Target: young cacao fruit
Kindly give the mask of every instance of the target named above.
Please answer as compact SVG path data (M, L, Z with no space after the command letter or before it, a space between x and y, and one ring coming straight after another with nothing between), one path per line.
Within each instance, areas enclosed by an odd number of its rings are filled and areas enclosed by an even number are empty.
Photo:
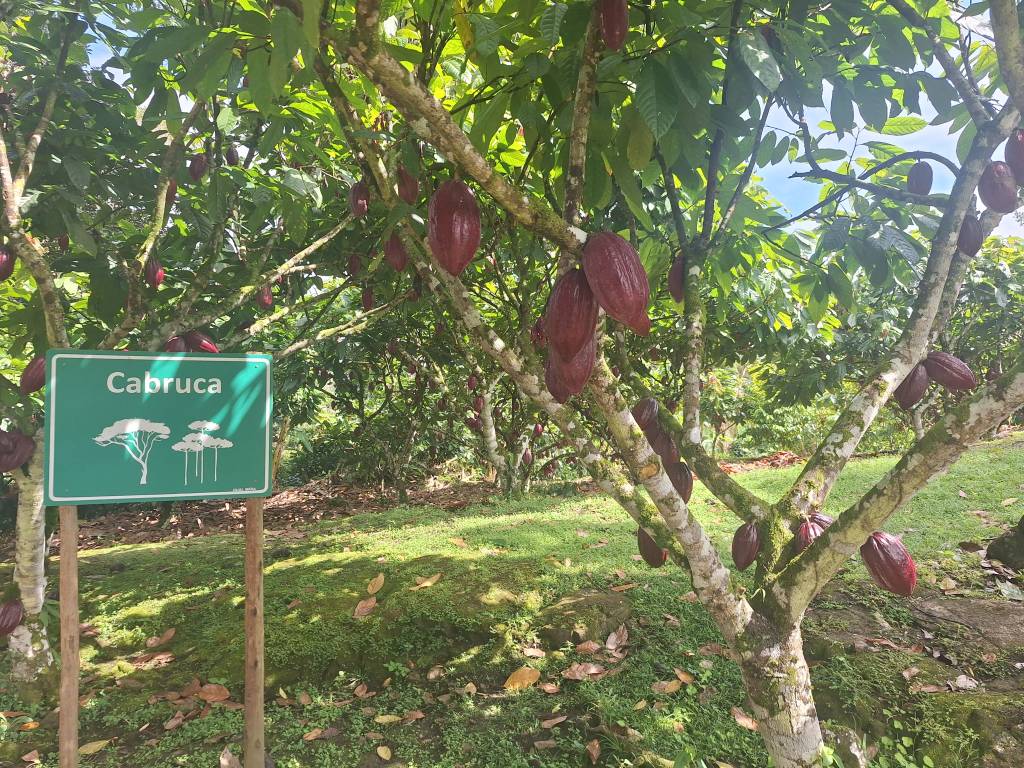
M573 268L557 280L550 296L544 320L544 327L551 350L564 360L568 360L574 357L594 335L598 317L599 308L583 271Z
M349 198L350 212L354 218L361 218L367 214L369 205L369 189L365 180L361 180L352 185L349 191Z
M210 337L204 333L197 330L191 330L182 335L190 352L218 353L219 349Z
M637 539L638 549L644 561L650 566L654 568L658 568L664 565L668 558L669 553L668 549L660 547L650 535L642 528L638 528Z
M749 522L741 526L735 531L731 548L733 560L739 570L744 571L755 561L759 553L761 544L759 534L759 530L755 522Z
M934 351L929 353L923 364L927 371L929 377L945 388L952 391L965 391L973 389L977 386L977 380L973 372L963 361L948 353L940 351Z
M171 209L175 203L178 186L176 180L172 178L169 180L165 195L165 213Z
M13 252L4 246L0 244L0 282L4 281L10 278L15 268L16 262L16 258Z
M165 271L159 259L156 255L150 255L147 259L144 268L144 280L151 288L156 289L161 285L165 277Z
M684 254L681 254L676 257L671 266L668 275L668 286L670 294L675 302L679 303L684 300L685 272L686 267Z
M478 380L475 374L471 374L467 379L467 388L469 391L473 391L477 389L478 385Z
M22 372L19 384L19 390L22 395L28 395L43 388L45 381L45 357L41 356L35 356L26 366Z
M348 259L347 270L350 277L356 277L359 273L361 271L362 263L361 257L356 253L351 253Z
M366 312L368 312L374 308L375 304L374 296L372 288L369 286L365 286L362 291L361 300L362 309Z
M207 168L208 162L205 154L195 154L190 160L188 167L188 172L192 181L198 181L205 173Z
M910 596L916 585L916 566L910 554L899 538L885 532L875 531L860 548L860 553L870 575L877 585L883 589L902 596Z
M523 453L521 459L523 465L528 467L532 464L533 460L533 454L528 447Z
M815 540L824 532L823 527L816 522L809 519L805 519L800 523L795 536L795 547L797 552L802 552Z
M589 237L583 249L582 264L587 281L599 305L609 316L630 328L639 335L646 336L650 330L650 320L647 313L649 286L647 275L636 251L630 243L616 233L610 232L600 232Z
M617 51L621 49L625 40L628 30L628 5L627 0L598 0L601 38L608 50Z
M1024 129L1017 128L1013 131L1010 136L1005 147L1004 156L1006 163L1010 166L1017 181L1018 185L1024 185Z
M541 437L544 431L544 426L540 423L536 423L533 430L533 436L535 439Z
M535 349L540 349L547 345L547 340L544 328L544 318L540 317L534 324L531 329L531 341Z
M909 193L920 195L928 195L931 189L933 181L933 171L931 165L923 161L918 161L911 168L907 176L907 189Z
M982 226L979 220L975 215L968 213L963 220L958 237L958 249L967 256L972 257L978 253L981 249L984 241L984 234Z
M442 267L452 275L459 276L473 258L479 246L481 237L481 220L479 208L472 190L461 180L448 180L441 184L430 199L428 210L428 243L432 253Z
M408 263L408 254L400 238L396 233L392 233L385 245L384 250L385 259L391 268L398 272L403 272Z
M919 362L911 371L894 392L894 398L903 410L909 411L919 402L926 392L929 382L929 376L926 367Z
M256 302L260 308L267 310L271 309L274 303L274 299L271 287L268 285L264 285L256 292Z
M404 165L400 165L397 172L398 180L397 187L398 195L403 201L409 205L415 205L419 196L419 185L417 179L411 175Z
M35 447L34 439L17 429L13 429L10 431L0 430L0 472L9 472L19 468L29 459L33 452Z
M481 413L483 409L485 404L483 396L477 395L473 401L473 409L477 414Z
M692 495L694 484L693 473L685 462L679 461L665 465L665 470L669 477L675 489L684 502L688 503Z
M173 353L188 352L188 347L186 341L180 336L176 335L168 338L163 347L164 351Z
M1000 161L993 161L988 164L983 172L978 185L978 192L981 199L987 208L1000 213L1011 213L1018 207L1017 183L1012 170L1007 163Z
M225 161L227 165L234 167L239 165L240 159L238 151L234 144L230 144L225 151Z
M15 598L0 604L0 637L5 637L11 634L22 622L24 615L24 611L23 606L20 600Z

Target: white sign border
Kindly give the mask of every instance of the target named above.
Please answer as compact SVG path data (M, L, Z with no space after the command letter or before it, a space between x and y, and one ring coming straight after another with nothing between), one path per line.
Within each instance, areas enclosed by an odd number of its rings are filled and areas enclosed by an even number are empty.
M52 406L55 402L56 392L56 362L62 358L117 360L163 360L176 357L191 362L234 362L257 363L264 365L266 390L264 486L259 489L246 489L237 494L230 492L214 492L151 494L116 496L57 496L54 492L55 458L53 448L56 425L55 409L47 408L51 416L46 434L47 441L45 446L47 465L45 492L45 500L60 505L73 505L85 502L106 503L133 501L154 501L174 499L201 499L257 497L270 493L272 406L271 356L262 354L244 355L199 355L184 353L149 354L126 351L122 353L88 353L80 351L57 351L50 355L50 374L47 378L47 404Z

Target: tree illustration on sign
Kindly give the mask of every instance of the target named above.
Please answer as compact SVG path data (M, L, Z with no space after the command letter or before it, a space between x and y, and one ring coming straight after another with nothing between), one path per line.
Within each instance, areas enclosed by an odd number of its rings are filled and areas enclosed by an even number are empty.
M137 418L117 420L92 440L101 446L118 445L123 447L131 458L141 466L140 485L147 485L148 462L150 453L156 441L169 439L170 429L165 424Z
M189 453L198 453L203 449L197 443L189 442L183 440L172 445L172 450L183 453L185 458L184 477L184 485L188 485L188 457ZM198 456L197 461L198 464Z
M219 449L230 448L235 444L229 440L213 436L209 433L220 429L220 425L214 422L198 420L188 424L189 428L198 431L188 434L181 441L190 446L190 450L197 453L194 472L201 482L205 482L205 465L204 456L206 447L214 450L214 481L217 480L219 457ZM186 454L186 474L187 472L187 452Z

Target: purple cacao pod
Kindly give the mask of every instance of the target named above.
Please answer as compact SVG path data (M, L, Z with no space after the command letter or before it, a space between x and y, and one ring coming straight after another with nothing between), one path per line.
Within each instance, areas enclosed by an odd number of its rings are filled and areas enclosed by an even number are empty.
M265 310L271 309L274 303L274 297L272 291L271 286L265 285L258 290L255 297L257 303L259 307Z
M945 388L952 391L965 391L973 389L977 386L977 380L972 370L960 359L948 353L940 351L933 351L928 354L923 364L927 371L929 377Z
M225 161L227 165L234 167L239 165L240 159L238 151L234 144L230 144L225 151Z
M361 218L367 214L369 205L369 189L365 180L361 180L352 185L349 191L349 200L350 212L354 218Z
M183 338L190 352L219 353L219 349L212 339L204 333L197 330L192 330L183 334Z
M680 254L674 260L668 273L668 286L670 294L675 302L679 303L684 300L685 273L686 266L684 254Z
M195 154L190 160L188 167L188 171L190 178L194 181L198 181L205 173L207 168L208 162L207 158L205 154Z
M35 356L26 366L23 370L20 378L19 389L22 395L28 395L43 388L45 381L45 370L46 364L44 356Z
M159 258L154 255L150 255L147 260L144 267L144 280L151 288L156 289L161 285L165 277L165 271Z
M428 210L428 243L432 253L442 267L452 275L459 276L474 256L479 246L481 237L481 218L478 204L472 191L463 181L449 179L441 184L430 199Z
M599 15L601 38L608 50L617 51L622 48L628 31L628 5L627 0L598 0L599 6Z
M799 525L795 537L795 547L797 552L802 552L815 540L824 532L823 527L816 522L809 519L804 519Z
M19 468L31 457L35 447L34 439L17 429L13 429L9 431L0 430L0 472L9 472Z
M918 363L911 371L894 392L894 398L903 410L910 411L921 399L927 390L929 382L929 375L925 365Z
M590 339L574 356L564 360L553 348L549 350L546 373L546 382L549 375L561 384L555 387L560 392L568 392L569 396L577 395L583 390L592 373L596 358L596 341L592 335ZM557 400L564 403L566 400ZM556 390L552 390L553 396Z
M1004 156L1006 163L1010 166L1019 187L1024 181L1024 130L1018 128L1012 132L1006 144L1004 152Z
M601 232L590 236L583 249L582 264L587 281L599 305L609 316L625 325L641 336L647 335L650 330L650 321L647 312L650 288L647 275L636 251L628 241L613 232Z
M385 259L391 268L398 272L404 271L408 263L408 254L400 238L396 233L393 232L385 244L384 251Z
M535 439L541 437L544 431L544 426L540 423L536 423L533 430L533 436Z
M361 257L356 253L351 253L348 258L347 270L350 277L354 277L358 275L361 270L362 264Z
M807 517L810 521L820 526L823 530L829 527L835 520L830 516L820 512L813 512Z
M477 389L479 383L477 378L475 374L471 374L467 379L467 388L469 391L473 391Z
M533 454L528 447L523 453L521 459L524 466L528 467L532 464L533 460Z
M755 522L750 522L740 526L735 532L731 548L733 560L739 570L744 571L755 561L759 553L761 545L758 528Z
M981 249L984 241L984 234L982 226L979 219L972 214L968 213L963 220L958 237L958 249L966 255L972 257L978 253Z
M983 172L978 184L978 193L985 206L994 211L1005 214L1013 212L1018 206L1017 184L1012 169L1007 163L1000 161L993 161L988 164Z
M482 420L478 417L471 417L466 419L466 423L469 428L474 431L480 431L482 428Z
M907 189L909 193L920 195L928 195L931 189L933 181L933 171L931 165L923 161L918 161L911 168L907 176Z
M646 435L653 425L658 424L657 420L659 408L658 402L653 398L643 398L632 408L631 412L634 419Z
M0 282L5 281L11 277L16 265L16 258L13 252L3 245L0 245Z
M669 477L675 489L684 502L688 503L692 495L694 484L694 480L693 473L685 462L679 461L665 465L665 470Z
M175 335L169 338L165 343L163 348L165 352L179 353L188 351L188 346L185 340L182 336Z
M5 637L11 634L22 622L24 615L24 609L20 600L16 598L0 604L0 637Z
M371 311L375 305L374 294L372 288L369 286L365 286L362 291L361 300L362 309L366 312Z
M410 174L404 165L400 165L397 172L398 179L397 188L398 195L403 201L409 205L415 205L419 196L419 184L416 178Z
M473 409L477 414L481 413L483 409L485 404L483 396L477 395L473 401Z
M658 568L664 565L668 558L669 553L668 549L660 547L654 539L642 528L638 528L637 537L637 543L639 552L646 563L653 568Z
M583 271L573 268L557 280L552 291L544 318L544 327L551 350L564 360L572 359L593 337L597 322L599 307Z
M875 531L860 548L860 553L869 573L878 586L886 590L902 596L911 596L917 581L916 566L910 554L899 538L885 532Z

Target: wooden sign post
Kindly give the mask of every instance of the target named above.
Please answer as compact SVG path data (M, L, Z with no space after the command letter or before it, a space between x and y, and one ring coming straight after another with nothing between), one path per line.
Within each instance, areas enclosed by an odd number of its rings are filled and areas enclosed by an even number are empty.
M265 355L150 353L70 350L50 350L47 354L46 377L44 503L60 507L60 602L61 662L58 747L60 768L78 768L79 689L78 522L76 505L246 497L245 542L245 721L244 760L246 768L265 768L263 556L263 498L272 492L271 466L272 414L271 356Z

